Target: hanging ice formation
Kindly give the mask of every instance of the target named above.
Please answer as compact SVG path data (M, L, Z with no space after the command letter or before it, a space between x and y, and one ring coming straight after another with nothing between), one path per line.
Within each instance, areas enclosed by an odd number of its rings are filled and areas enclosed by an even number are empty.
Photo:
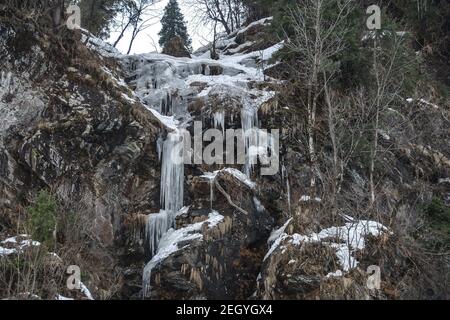
M225 111L217 111L219 112L215 112L213 116L214 124L214 128L217 129L222 129L223 135L225 135Z
M154 257L157 253L160 241L169 230L175 227L175 219L180 210L183 206L184 188L184 136L181 130L177 130L169 133L166 139L162 145L162 158L161 181L161 204L163 208L159 213L150 215L147 222L146 229L146 236L151 257ZM144 279L144 296L148 296L150 289L151 263L146 268Z
M255 160L251 153L253 148L253 147L257 147L258 118L258 113L257 109L253 108L248 108L244 107L241 111L241 124L243 132L243 137L245 145L246 159L244 167L244 173L249 177L250 177Z
M246 156L244 168L244 172L249 179L253 170L253 166L258 163L258 158L266 166L270 161L270 157L275 151L275 137L270 133L259 128L258 109L254 108L244 108L241 111L241 122L245 147Z
M210 209L213 210L214 191L214 185L217 174L215 173L204 173L206 174L201 177L208 179L209 184L210 188Z
M174 212L179 210L183 207L184 177L184 149L184 137L181 131L170 132L163 146L161 180L161 203L163 206L164 210Z
M177 130L168 134L167 138L164 142L162 148L161 191L161 204L163 209L157 214L150 215L147 223L146 234L150 252L152 256L156 253L159 241L164 234L174 225L176 214L183 206L184 188L184 155L183 151L184 144L182 132Z
M289 215L291 212L291 193L290 188L289 173L287 169L283 163L282 170L282 179L285 180L286 184L286 188L288 205Z
M162 136L161 135L158 138L157 143L157 147L158 159L160 163L162 160L162 155L164 143L164 140Z
M149 245L151 256L153 256L156 254L157 248L159 241L167 230L168 230L172 227L171 223L172 219L171 217L172 213L161 210L160 213L150 215L147 225L146 232L146 237Z

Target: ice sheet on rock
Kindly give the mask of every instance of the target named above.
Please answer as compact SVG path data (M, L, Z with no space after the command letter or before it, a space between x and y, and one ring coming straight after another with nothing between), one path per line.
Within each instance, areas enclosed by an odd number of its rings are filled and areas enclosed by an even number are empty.
M87 47L92 50L100 54L101 56L106 57L111 57L115 58L120 56L122 54L117 49L110 44L98 38L91 34L88 30L84 29L81 29L82 34L81 39L83 43L86 43Z
M332 242L331 247L336 250L335 253L343 270L347 272L351 269L355 268L358 264L358 262L352 255L352 248L348 243L342 244L333 243Z
M263 71L261 67L252 67L246 66L250 60L259 60L263 62L267 62L272 58L274 54L283 48L285 42L281 42L261 51L256 51L244 54L238 54L227 56L222 54L220 61L221 65L241 70L254 80L264 81L264 76Z
M283 241L289 237L287 234L283 233L282 233L274 240L264 258L263 261L267 260L267 258L271 256L274 251L278 248Z
M390 141L391 139L391 138L388 133L385 130L379 129L378 128L377 133L387 141Z
M58 293L55 299L57 300L66 301L71 301L75 300L73 298L69 298L61 295L59 294Z
M207 87L201 92L196 97L207 97L212 95L216 95L220 97L234 98L243 99L248 99L247 95L254 93L259 94L256 90L252 91L248 88L248 82L249 80L245 78L245 75L235 76L223 75L215 76L193 75L186 80L189 85L193 83L206 83Z
M280 236L284 234L286 229L293 219L294 218L291 218L287 220L287 221L283 226L279 228L274 230L268 240L268 244L270 244L276 241Z
M326 278L337 277L341 277L343 276L343 272L341 270L337 270L337 271L330 273L326 275Z
M228 54L236 54L250 47L256 43L257 42L251 41L250 41L242 44L235 48L229 49L225 52Z
M291 218L286 221L286 222L283 226L279 228L274 230L271 234L268 240L268 245L270 245L270 247L263 260L264 261L273 253L288 236L285 232L286 229L293 219Z
M420 99L419 102L427 106L431 107L435 109L439 109L439 106L430 102L427 101L423 99Z
M166 128L173 131L177 130L179 123L178 119L177 121L173 116L165 116L161 114L157 111L151 108L147 108Z
M95 300L92 295L89 289L81 282L80 283L80 289L81 293L83 293L88 300Z
M235 34L238 35L247 32L249 29L259 25L265 26L270 24L273 20L273 17L268 17L255 21L251 23L247 26L236 31ZM234 35L233 33L232 35Z
M201 61L197 61L187 58L177 58L159 54L141 54L143 55L123 56L121 59L124 68L128 74L128 80L131 85L135 87L136 94L145 105L157 111L164 116L183 116L187 114L187 106L191 100L195 97L195 91L187 80L191 76L201 74L204 70L204 66Z
M253 197L253 201L256 208L259 213L261 213L265 211L266 210L262 203L261 202L257 197Z
M6 248L0 246L0 257L5 256L7 256L13 254L17 252L18 251L14 249L10 249Z
M216 48L219 49L223 50L227 49L230 45L232 45L236 43L236 36L232 36L225 33L223 33L218 35L218 38L216 42ZM209 45L208 50L210 47Z
M250 188L253 189L256 187L256 183L250 180L251 179L239 170L234 168L226 168L220 171L226 172L234 176L235 177Z
M224 168L224 169L213 172L209 172L205 173L202 177L212 181L216 179L217 175L221 172L225 172L232 175L250 188L253 189L256 187L256 183L255 183L249 179L246 175L239 170L234 168Z
M303 195L299 200L301 202L321 202L322 200L321 198L317 197L312 198L312 197L307 195Z

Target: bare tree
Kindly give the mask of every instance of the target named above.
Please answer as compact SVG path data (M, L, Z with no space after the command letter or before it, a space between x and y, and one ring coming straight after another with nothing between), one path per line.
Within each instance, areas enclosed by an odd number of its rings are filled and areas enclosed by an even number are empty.
M387 33L383 32L374 35L373 40L372 71L375 79L374 90L370 90L366 102L368 105L367 109L372 118L371 121L373 123L372 142L370 153L369 176L370 198L370 205L373 205L375 201L375 191L376 187L375 178L375 164L378 154L378 145L380 128L380 116L391 106L395 99L399 97L400 90L403 82L402 75L396 72L400 65L399 60L402 39L394 33ZM382 48L382 37L388 37L388 48Z
M115 48L124 36L129 27L133 24L138 17L136 15L136 2L133 0L124 0L123 5L123 9L115 20L115 24L117 25L117 30L119 34L116 40L114 41L113 45Z
M292 69L300 84L306 92L306 99L301 100L307 111L307 129L309 156L313 171L310 184L312 191L316 185L316 178L322 179L317 160L315 136L318 100L333 75L326 72L330 59L342 51L345 46L344 40L345 32L345 19L351 11L353 1L349 0L301 0L291 9L288 16L293 33L292 37L285 29L285 38L289 39L286 44L287 48L298 56L297 63ZM337 13L331 20L324 17L325 11L331 7L337 9Z
M152 46L154 50L154 52L158 53L159 52L159 48L157 43L158 42L154 40L152 36L148 35L148 37Z
M116 23L119 34L114 42L113 46L116 47L123 38L128 30L131 29L130 41L128 47L127 54L130 53L135 40L140 33L157 23L158 14L151 7L160 0L124 0L121 12L119 14L116 18Z
M230 34L240 27L246 12L245 7L240 0L188 0L191 8L194 8L195 16L199 23L217 23L221 25L227 34Z
M211 49L211 53L210 55L211 59L218 60L219 58L219 56L217 52L217 21L214 22L213 33L213 39Z

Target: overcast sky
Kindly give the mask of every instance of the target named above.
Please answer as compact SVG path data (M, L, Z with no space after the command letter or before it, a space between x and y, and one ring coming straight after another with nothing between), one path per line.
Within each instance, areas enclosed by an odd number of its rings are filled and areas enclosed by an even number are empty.
M156 15L159 17L152 19L152 26L145 30L140 34L139 34L134 43L131 53L136 53L134 54L151 52L155 51L155 45L158 46L158 51L161 51L158 44L159 38L158 34L161 29L161 25L159 21L163 14L163 11L169 0L154 0L158 2L152 6L152 15ZM182 0L178 0L179 4L188 26L188 31L192 39L192 45L195 50L212 40L212 36L211 28L203 25L198 25L194 8L187 3L190 1ZM128 49L130 38L130 32L128 32L126 36L121 40L117 47L122 53L126 53ZM118 33L112 32L110 42L114 42L118 35Z

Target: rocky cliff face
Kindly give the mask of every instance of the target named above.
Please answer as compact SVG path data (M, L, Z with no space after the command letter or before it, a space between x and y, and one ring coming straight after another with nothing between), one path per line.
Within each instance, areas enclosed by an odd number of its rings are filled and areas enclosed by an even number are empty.
M85 241L92 252L108 252L108 257L98 257L98 269L114 273L117 288L107 287L103 276L91 276L88 283L95 297L166 299L236 299L397 298L401 296L401 278L406 277L412 260L393 249L399 236L391 221L404 219L411 207L405 194L412 198L418 194L417 183L432 189L450 202L448 144L402 144L403 132L385 132L380 139L395 141L396 148L382 160L391 167L382 185L384 198L377 204L385 217L367 217L345 207L332 220L321 197L312 197L307 186L312 170L294 139L298 129L288 107L280 103L280 81L268 76L275 67L272 57L284 44L268 41L262 35L271 18L254 23L230 36L222 36L217 44L219 60L213 60L208 47L187 58L177 58L160 54L123 56L97 39L84 35L71 35L77 49L61 60L49 41L36 32L11 26L2 26L0 41L0 112L2 119L0 127L0 235L8 236L17 231L17 221L38 191L45 188L53 192L64 209L80 212L85 219L83 232ZM282 129L281 138L280 167L277 174L263 177L258 174L261 163L253 165L248 157L242 165L179 165L169 156L186 139L184 133L194 131L193 122L198 120L204 129L215 128L219 133L227 129L244 129L259 133L261 128ZM367 191L367 180L359 165L355 164L346 171L345 190L363 198ZM381 291L367 288L367 268L371 265L381 265L384 274ZM448 127L448 109L411 101L415 108L431 108L437 119L446 112L442 125ZM244 137L248 150L260 150L255 142ZM270 142L262 153L270 154L274 146ZM400 107L395 117L403 117Z
M79 58L78 65L65 66L54 60L50 60L44 43L31 44L20 52L6 50L2 70L2 113L6 119L2 126L2 203L5 208L14 208L28 199L37 188L46 187L52 188L60 200L67 203L78 203L92 218L101 231L98 235L101 241L112 246L115 232L120 229L120 222L126 212L158 204L147 198L145 206L140 198L158 191L157 171L150 163L156 161L155 138L158 123L140 119L133 109L138 103L128 97L129 89L108 70L101 57L97 57L86 51L91 66L84 65L83 57ZM18 37L23 36L33 37L32 33L21 35L12 30L8 30L9 37L3 38L6 49L11 41L27 41ZM88 72L96 64L98 74L94 76Z

